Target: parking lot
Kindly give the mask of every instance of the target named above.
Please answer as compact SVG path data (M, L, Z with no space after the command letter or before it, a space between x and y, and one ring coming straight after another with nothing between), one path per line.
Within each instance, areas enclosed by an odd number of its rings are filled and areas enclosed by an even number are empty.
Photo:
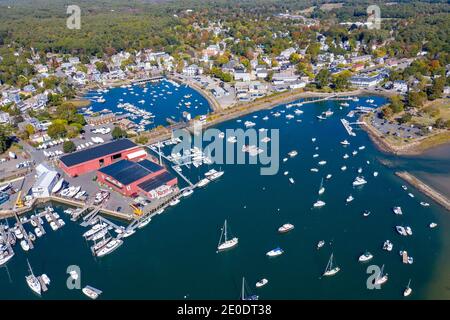
M385 134L389 134L400 138L407 139L411 139L418 138L423 136L422 130L416 127L409 125L403 124L399 124L394 121L389 121L382 119L379 115L375 115L372 120L372 125L376 127L381 133Z

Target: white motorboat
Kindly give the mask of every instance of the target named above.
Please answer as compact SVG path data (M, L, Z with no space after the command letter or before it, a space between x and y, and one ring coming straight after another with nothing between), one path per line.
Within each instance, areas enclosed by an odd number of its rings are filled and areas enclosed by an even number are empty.
M193 189L189 189L185 190L182 194L183 197L187 197L189 196L194 192Z
M395 214L398 215L402 215L403 213L401 207L397 206L396 207L392 207L394 208L392 209Z
M347 146L345 145L350 145L350 143L346 140L344 140L340 142L342 145Z
M373 171L373 176L376 177L377 177L379 173L376 171L374 173Z
M406 191L408 189L407 186L403 185L402 184L402 189Z
M284 253L283 249L282 249L279 247L276 248L271 250L266 253L267 256L270 257L275 257L283 254Z
M140 221L138 225L138 228L141 229L143 228L150 223L151 219L151 217L149 216L145 218Z
M71 270L69 273L69 274L73 280L77 280L79 277L79 276L76 270Z
M429 224L430 229L431 228L434 228L438 226L437 223L432 222L432 223Z
M344 171L348 168L346 166L342 166L341 169L343 171Z
M326 179L331 179L332 175L333 174L328 174L326 177Z
M293 184L295 183L294 179L291 177L290 176L289 181L292 185Z
M326 203L323 201L319 200L317 201L313 204L313 208L314 207L316 208L325 206Z
M164 212L164 208L162 208L157 211L156 212L158 215Z
M353 186L360 186L365 184L368 182L363 178L365 177L359 176L358 177L357 176L353 182Z
M354 200L354 197L351 195L349 195L346 200L347 204L348 203Z
M401 235L403 236L407 236L408 235L405 228L402 226L395 226L396 231Z
M205 178L201 180L200 180L197 185L197 187L203 187L207 185L210 181L209 179Z
M315 158L319 157L319 154L313 154L313 158Z
M55 223L57 222L51 221L50 224L51 229L54 231L58 230L58 225Z
M280 228L279 226L278 231L280 233L286 233L294 229L294 225L289 223L285 223L287 224L283 224Z
M227 138L227 142L232 143L236 143L237 141L237 140L236 136L229 136L231 137Z
M411 236L413 233L411 227L407 226L406 225L405 230L407 235Z
M318 249L322 248L325 244L325 241L324 240L320 240L317 244L317 249Z
M426 207L430 206L430 204L426 202L422 202L424 201L420 202L420 205Z
M129 237L135 233L136 232L135 229L128 228L124 230L122 234L122 237L125 238Z
M11 252L5 251L0 250L0 266L2 266L6 264L14 255L14 253L12 250Z
M20 241L20 244L23 250L25 251L29 251L30 248L28 242L24 239Z
M310 171L313 172L317 172L320 170L316 168L311 168Z
M331 254L331 255L325 270L323 274L323 276L333 276L339 272L340 270L339 266L333 267L333 254Z
M414 194L410 193L408 193L408 197L409 196L412 198L414 198Z
M96 253L97 257L102 257L108 254L109 254L115 250L121 245L123 244L123 240L115 239L113 239L110 241L103 247L98 251Z
M363 168L358 168L357 172L360 174L360 172L361 174L363 170L361 169Z
M383 245L383 250L390 251L392 251L393 247L393 243L389 240L386 240Z
M225 220L224 225L222 229L221 235L219 241L217 248L218 252L233 248L234 247L238 244L238 238L236 237L234 237L230 239L228 239L227 220ZM223 237L223 241L222 243L222 239Z
M83 235L83 237L88 237L101 230L106 227L107 227L106 223L97 223L99 224L95 224L90 230L86 231Z
M357 148L360 150L364 150L365 148L365 146L361 146Z
M322 160L318 162L318 165L325 165L327 162L324 160Z
M176 198L171 201L169 203L170 206L174 206L178 204L179 202L180 204L180 202L179 198Z
M358 152L356 150L352 152L353 157L354 156L357 155Z
M41 229L38 227L37 226L34 230L37 237L39 237L39 238L43 235Z
M265 286L268 282L268 280L264 278L262 279L256 283L256 287L259 288Z
M209 179L212 181L217 179L221 177L224 173L224 171L220 171L216 172L210 175L208 178Z
M106 227L91 235L93 236L87 237L89 240L96 241L102 238L107 234L108 234L108 230Z
M40 296L41 294L41 285L38 279L33 273L32 269L29 263L28 259L27 258L28 269L29 267L30 274L25 277L27 284L32 291Z
M52 190L52 193L58 193L63 188L65 181L62 177L55 185Z
M349 157L350 156L346 153L345 155L344 153L343 159L348 159Z
M90 298L94 300L98 298L98 297L101 293L101 291L95 289L89 286L87 286L82 289L83 294Z
M368 217L371 213L370 211L366 210L364 210L363 215L364 217Z
M20 240L21 238L22 240L24 236L23 235L22 230L21 232L20 228L16 227L14 230L15 237Z
M252 127L256 125L254 122L249 121L245 121L244 124L245 127L248 128Z
M373 256L370 252L366 252L360 256L358 260L360 261L358 262L366 262L372 259L373 257Z
M298 154L299 153L295 150L293 150L288 153L289 157L292 157L290 158L297 156Z

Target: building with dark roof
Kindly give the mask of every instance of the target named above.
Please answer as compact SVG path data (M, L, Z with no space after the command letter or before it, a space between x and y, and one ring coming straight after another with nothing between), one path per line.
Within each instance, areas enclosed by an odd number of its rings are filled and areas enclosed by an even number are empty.
M128 160L121 160L98 170L97 175L97 182L107 185L123 195L130 196L134 196L140 193L145 195L151 199L159 198L173 191L172 187L177 184L177 179L163 167L152 161L146 159L136 162Z
M144 149L127 139L120 139L76 152L62 156L59 161L60 166L68 175L73 177L97 170L112 164L117 161L124 159L133 160L144 159L147 155Z

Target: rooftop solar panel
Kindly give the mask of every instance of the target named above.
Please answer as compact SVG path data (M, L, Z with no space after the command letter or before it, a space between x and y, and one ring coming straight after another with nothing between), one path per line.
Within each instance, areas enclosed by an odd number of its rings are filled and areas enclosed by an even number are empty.
M171 173L170 173L166 171L166 172L151 178L139 184L138 187L146 192L153 190L166 183L175 178L174 177Z

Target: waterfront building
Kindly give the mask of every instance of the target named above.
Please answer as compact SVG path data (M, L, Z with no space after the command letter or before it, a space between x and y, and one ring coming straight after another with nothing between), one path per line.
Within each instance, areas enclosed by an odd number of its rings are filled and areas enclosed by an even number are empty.
M163 167L154 162L147 159L144 159L136 162L128 160L122 160L101 169L97 172L97 181L110 187L116 191L126 196L136 196L139 194L145 194L149 199L159 198L172 192L173 188L177 185L177 179Z
M34 198L44 197L48 197L51 193L51 191L57 182L59 178L59 173L55 171L50 169L46 166L41 164L36 167L37 179L33 186L31 190Z
M59 161L59 164L66 174L73 177L97 170L118 161L125 159L132 160L144 159L147 155L144 149L138 146L133 142L127 139L120 139L107 143L103 144L66 155L62 156Z

